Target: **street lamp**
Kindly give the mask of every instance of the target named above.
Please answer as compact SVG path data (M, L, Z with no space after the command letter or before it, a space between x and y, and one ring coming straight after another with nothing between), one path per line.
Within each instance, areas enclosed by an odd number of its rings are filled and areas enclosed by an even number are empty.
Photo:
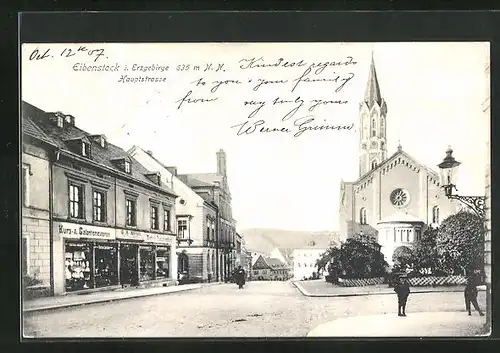
M450 199L458 200L467 206L477 214L485 224L486 221L485 216L485 204L486 196L465 196L453 194L453 190L459 191L456 187L456 178L458 169L461 163L452 156L453 151L450 146L446 151L446 155L442 162L437 166L440 168L441 176L441 185L445 192L445 196ZM486 324L489 328L490 318L491 298L490 294L491 290L488 277L485 282L486 286Z
M438 166L440 168L441 176L441 185L445 192L446 198L459 200L475 212L483 221L485 217L485 212L484 208L485 202L485 196L467 196L457 195L453 193L453 190L459 191L456 187L456 178L458 169L462 162L457 161L452 155L453 151L450 146L448 147L445 158L443 160Z

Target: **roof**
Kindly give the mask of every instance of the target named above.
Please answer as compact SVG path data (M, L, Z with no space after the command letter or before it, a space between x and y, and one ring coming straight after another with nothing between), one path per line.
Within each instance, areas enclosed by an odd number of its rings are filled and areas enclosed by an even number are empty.
M381 96L380 89L377 77L374 60L373 55L372 54L372 59L369 73L368 80L365 92L364 100L368 105L369 109L376 103L381 107L383 100Z
M425 170L435 179L439 180L439 174L432 169L424 165L419 162L413 157L404 151L402 149L400 145L397 151L391 156L378 165L376 168L371 170L367 173L359 177L354 183L358 183L363 180L369 177L370 175L391 163L399 157L402 156L407 159L420 168ZM349 184L349 182L342 181L341 184Z
M55 142L36 125L29 117L23 116L22 119L22 129L23 133L29 135L29 136L49 144L55 146Z
M192 174L182 174L178 176L184 181L191 187L211 187L217 183L222 184L223 180L223 176L216 173L196 173Z
M266 257L265 259L264 257L265 262L272 268L277 269L288 268L287 265L282 262L278 259Z
M29 132L38 130L44 135L48 137L60 150L74 154L73 150L68 146L68 142L79 139L86 138L92 141L91 137L97 134L91 134L75 126L67 124L63 130L59 128L48 119L49 114L34 106L28 103L23 101L22 106L22 112L23 120L31 121L35 127L28 125ZM149 179L146 175L154 172L148 170L121 148L108 142L105 147L101 147L99 143L92 143L91 160L96 163L118 172L125 173L112 161L124 158L132 161L131 166L131 177L156 188L162 189L165 192L174 196L178 196L163 182L160 186Z
M404 212L397 212L377 222L377 224L398 223L424 223L424 221L414 216Z

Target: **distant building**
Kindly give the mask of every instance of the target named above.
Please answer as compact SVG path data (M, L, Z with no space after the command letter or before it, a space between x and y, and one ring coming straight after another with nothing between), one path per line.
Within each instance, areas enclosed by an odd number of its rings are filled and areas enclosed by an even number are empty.
M327 250L327 248L306 248L304 249L294 249L293 254L294 261L293 264L293 276L294 280L299 280L308 279L313 276L313 273L318 273L316 263Z
M257 280L285 281L289 279L289 267L284 263L277 259L267 257L259 256L255 262L252 267L252 280Z
M280 260L282 262L288 266L289 270L289 278L293 277L293 249L283 248L274 248L269 257L272 258Z

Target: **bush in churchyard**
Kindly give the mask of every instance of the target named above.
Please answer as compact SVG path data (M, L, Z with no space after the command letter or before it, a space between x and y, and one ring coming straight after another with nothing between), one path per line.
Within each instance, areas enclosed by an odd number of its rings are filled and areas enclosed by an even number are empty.
M438 233L438 229L430 226L423 232L421 239L414 244L413 253L413 269L416 274L427 275L438 274L439 265L437 248L436 245Z
M375 241L371 239L348 238L341 246L340 254L341 260L341 268L345 278L372 278L382 276L384 276L387 265L383 255L380 250L381 246Z
M332 283L337 283L339 274L341 271L340 253L340 249L335 247L331 247L324 253L320 257L316 262L316 267L319 273L326 269L329 273L325 281Z
M437 252L439 259L439 266L449 274L455 274L467 275L468 272L482 269L484 265L484 224L482 219L474 213L466 211L461 211L456 214L450 216L443 221L439 228L436 242Z

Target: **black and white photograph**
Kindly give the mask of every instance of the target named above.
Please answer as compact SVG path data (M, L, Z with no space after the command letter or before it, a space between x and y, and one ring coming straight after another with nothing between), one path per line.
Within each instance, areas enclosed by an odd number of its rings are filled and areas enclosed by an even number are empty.
M490 42L432 42L126 43L24 43L20 49L20 127L21 131L20 184L20 246L22 339L77 338L366 337L461 337L488 336L491 331L490 109Z

